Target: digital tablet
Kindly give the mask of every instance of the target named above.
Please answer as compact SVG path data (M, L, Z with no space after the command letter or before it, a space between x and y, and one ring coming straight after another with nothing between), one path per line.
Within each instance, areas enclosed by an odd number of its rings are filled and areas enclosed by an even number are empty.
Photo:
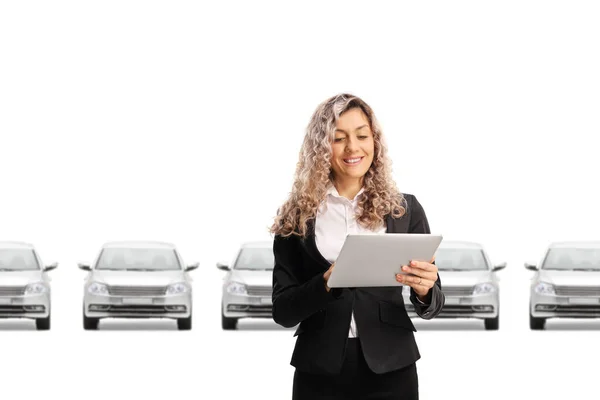
M397 273L406 274L401 269L403 265L409 265L411 260L430 262L442 240L442 235L436 234L391 233L383 234L350 234L346 238L327 284L330 288L367 287L404 286L395 279Z

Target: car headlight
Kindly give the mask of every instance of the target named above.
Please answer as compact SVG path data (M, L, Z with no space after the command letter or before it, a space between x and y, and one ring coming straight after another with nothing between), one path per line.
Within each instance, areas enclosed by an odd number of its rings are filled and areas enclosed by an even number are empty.
M108 289L107 285L101 283L93 282L93 283L89 285L88 290L91 294L98 295L108 295Z
M555 295L555 290L553 285L545 282L540 282L534 287L534 291L539 294L551 295Z
M25 289L25 294L27 295L31 295L40 294L46 292L47 290L46 286L41 282L34 282L36 283L28 284Z
M227 292L234 294L247 294L246 284L245 286L244 284L237 282L232 282L228 284L227 288Z
M473 293L475 295L481 294L485 294L495 292L495 287L492 283L484 282L486 283L481 283L474 286Z
M171 295L184 293L188 292L188 286L184 283L174 283L176 284L172 284L167 287L166 294Z

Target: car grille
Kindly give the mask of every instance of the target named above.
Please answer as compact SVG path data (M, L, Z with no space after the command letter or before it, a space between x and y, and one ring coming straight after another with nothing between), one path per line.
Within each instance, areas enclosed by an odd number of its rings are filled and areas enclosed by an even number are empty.
M108 291L110 295L125 296L161 296L166 294L166 286L109 286Z
M583 286L556 286L555 291L556 295L565 296L600 296L600 287L596 286L585 287Z
M272 314L272 306L268 305L250 305L248 311L254 313L263 313Z
M469 296L473 295L473 287L471 286L461 287L457 286L455 287L451 286L445 287L442 284L442 291L445 295L450 296Z
M265 296L270 297L272 294L272 286L249 286L248 285L247 290L248 295L257 296Z
M439 315L446 313L463 313L467 314L477 312L487 312L492 313L493 309L485 311L481 311L476 309L477 308L471 305L444 305Z
M444 305L442 309L436 318L453 317L458 314L467 316L471 314L478 313L493 313L494 311L493 307L489 310L484 311L477 309L471 305ZM414 306L411 304L405 306L407 311L411 312L415 312Z
M25 287L23 286L0 286L0 296L15 296L24 295L25 291Z
M168 306L160 305L111 305L106 308L99 311L104 312L108 312L118 314L120 313L125 314L129 313L142 314L153 314L176 313L183 313L187 311L185 305L184 308L179 310L171 310Z
M272 313L272 305L259 305L237 304L229 304L228 307L228 311L235 312L246 312L254 314L267 314L270 316Z
M11 314L34 313L43 313L45 310L45 306L41 306L40 308L35 309L31 309L32 306L14 305L0 305L0 314Z
M594 316L600 316L600 305L558 305L552 312L560 314L564 314L566 316L573 313Z

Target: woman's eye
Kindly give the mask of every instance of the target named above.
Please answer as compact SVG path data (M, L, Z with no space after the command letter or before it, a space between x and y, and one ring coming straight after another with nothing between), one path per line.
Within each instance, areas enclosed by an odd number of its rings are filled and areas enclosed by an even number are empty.
M334 142L340 142L345 138L334 138Z
M365 139L369 137L365 135L364 135L360 136L359 135L359 139Z

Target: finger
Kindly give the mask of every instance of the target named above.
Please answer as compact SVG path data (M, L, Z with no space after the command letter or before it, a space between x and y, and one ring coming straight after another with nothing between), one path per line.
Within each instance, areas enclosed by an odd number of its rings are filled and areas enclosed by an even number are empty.
M429 286L425 283L431 281L423 281L421 284L417 283L406 283L408 282L401 283L406 286L410 287L416 291L418 293L426 293L430 290L432 286Z
M415 284L420 285L425 284L427 280L419 276L405 275L401 274L397 274L396 277L397 281L406 284L413 286L411 285Z
M400 274L396 274L396 280L400 283L407 285L416 289L429 289L434 286L434 281L417 276L413 276Z
M409 285L418 292L420 291L423 292L427 293L432 287L434 283L428 280L424 280L420 283L413 283Z
M437 271L437 266L433 264L431 264L427 262L421 261L413 260L410 262L410 266L414 268L418 268L427 271L431 272L433 271Z
M412 268L407 266L403 266L401 271L411 274L422 277L424 279L433 280L433 281L437 280L437 273L424 271L423 269Z

